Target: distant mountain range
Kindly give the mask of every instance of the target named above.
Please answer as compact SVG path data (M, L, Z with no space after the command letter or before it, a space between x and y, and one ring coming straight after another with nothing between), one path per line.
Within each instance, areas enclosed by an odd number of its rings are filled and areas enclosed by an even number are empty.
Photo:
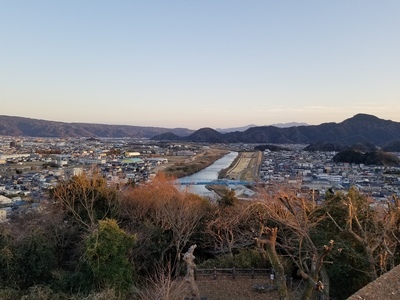
M218 128L215 130L221 133L226 133L238 131L244 131L252 127L259 127L256 125L252 124L247 126L228 128ZM271 126L283 128L293 127L302 126L306 126L309 124L303 123L294 122L291 122L287 123L279 123L268 125Z
M372 115L358 114L340 123L325 123L318 125L299 125L299 123L291 127L282 128L275 126L255 126L242 131L237 130L232 132L222 133L210 128L203 128L196 131L184 128L178 128L170 129L166 128L122 125L114 125L83 123L68 123L9 116L0 116L0 135L13 136L52 137L90 137L105 138L109 137L120 138L126 137L139 138L150 138L154 140L202 142L209 143L247 143L296 144L334 143L334 147L352 145L356 143L369 143L380 147L385 146L397 149L400 145L400 122L381 119Z
M400 123L389 120L384 120L372 115L364 114L357 114L351 118L347 119L340 123L325 123L318 125L300 126L285 128L280 128L273 126L268 126L252 127L242 132L237 131L224 134L210 128L202 128L185 137L179 137L171 133L159 135L151 138L155 140L177 140L195 142L220 143L264 143L287 144L311 144L320 142L329 143L334 143L340 145L352 145L356 143L370 143L379 146L396 143L400 138Z
M138 126L120 125L93 124L89 123L68 123L11 116L4 116L0 116L0 135L11 136L49 137L97 137L108 138L112 137L117 138L129 137L134 138L150 138L154 136L168 132L170 132L179 136L187 136L194 132L193 130L182 128L166 129L168 128Z

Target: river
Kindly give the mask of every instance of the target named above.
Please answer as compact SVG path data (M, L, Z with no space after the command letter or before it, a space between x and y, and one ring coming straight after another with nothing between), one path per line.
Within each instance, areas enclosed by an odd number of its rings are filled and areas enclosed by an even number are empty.
M239 152L231 152L216 161L208 167L198 172L191 175L185 177L179 178L179 181L184 182L188 182L200 180L214 180L218 179L218 175L221 170L229 167L237 156ZM217 198L214 192L210 191L203 185L193 185L188 187L190 191L201 196L212 199ZM181 187L186 188L185 185Z

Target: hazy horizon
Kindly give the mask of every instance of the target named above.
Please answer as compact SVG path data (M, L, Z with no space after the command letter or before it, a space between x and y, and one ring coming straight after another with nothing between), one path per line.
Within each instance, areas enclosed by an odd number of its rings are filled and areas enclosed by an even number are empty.
M354 117L355 115L350 116L344 119L337 122L328 120L317 124L310 124L303 122L281 122L275 123L257 124L251 123L253 124L246 124L234 126L222 127L216 127L206 126L195 128L193 128L182 126L169 127L165 126L144 125L136 124L132 125L132 124L115 123L99 122L86 122L82 121L82 122L78 121L74 122L62 121L53 119L33 118L24 116L0 115L0 116L15 117L34 119L45 121L57 122L66 123L73 123L80 124L84 123L93 124L106 125L127 126L150 127L155 127L175 129L179 128L188 129L196 131L202 128L211 128L215 130L220 130L241 129L247 127L277 126L284 128L288 127L297 126L305 126L320 125L324 123L340 123L346 120ZM381 118L375 115L371 115L381 119L388 120L398 122L390 119ZM364 113L357 113L360 114L366 114Z
M204 127L225 128L295 122L317 125L327 122L340 122L359 113L371 114L383 119L400 122L400 41L397 37L400 30L400 1L369 2L361 1L226 1L96 1L22 1L3 1L0 13L0 54L3 59L0 75L1 114L64 122L92 123L198 129Z

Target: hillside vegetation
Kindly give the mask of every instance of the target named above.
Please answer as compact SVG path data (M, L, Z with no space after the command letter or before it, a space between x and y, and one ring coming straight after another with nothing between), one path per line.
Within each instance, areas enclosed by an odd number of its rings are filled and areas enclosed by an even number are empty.
M395 166L400 166L400 159L395 155L391 153L380 151L368 152L364 153L353 149L350 149L339 152L333 158L333 162L339 162L359 164L372 165Z
M137 138L149 138L163 133L170 132L179 136L184 136L193 132L192 130L181 128L170 129L157 127L134 126L124 125L91 124L89 123L71 123L59 122L35 119L10 116L0 116L0 135L11 136L47 137L105 137L122 138L126 137Z
M196 131L183 128L176 128L172 129L156 127L78 123L66 123L18 117L0 116L0 135L11 136L54 137L75 137L122 138L126 137L135 138L150 138L154 140L199 142L208 143L248 143L271 144L299 144L332 143L339 145L346 146L358 143L368 143L382 147L386 146L390 149L398 149L398 141L400 141L400 123L388 120L383 120L371 115L358 114L340 123L325 123L318 125L308 125L283 128L272 126L260 126L252 127L242 132L238 131L225 133L221 133L211 128L202 128Z
M309 144L321 142L338 144L343 145L351 145L355 143L370 143L376 145L382 146L395 140L400 140L400 123L388 120L383 120L371 115L362 114L358 114L340 123L325 123L318 125L300 126L285 128L280 128L273 126L266 126L252 127L242 132L237 131L223 134L215 130L208 128L203 128L187 136L179 138L183 141L218 143L263 143L286 144ZM153 137L154 140L168 140L167 134Z
M257 201L242 202L237 200L232 192L226 195L225 200L214 204L196 195L178 189L162 173L152 182L138 186L110 187L101 175L94 170L91 175L80 175L59 184L50 194L48 205L41 210L25 215L21 214L10 222L0 224L0 299L144 299L182 300L190 295L184 281L179 280L187 269L181 258L191 245L196 244L196 263L201 266L248 268L275 268L278 291L273 294L280 299L290 299L291 294L287 292L285 276L303 279L304 283L298 291L303 299L315 299L315 281L322 280L325 285L324 294L343 299L399 263L400 219L400 206L397 197L389 200L387 210L371 209L368 198L353 189L346 194L329 194L323 204L317 205L310 199L300 198L286 190L274 195L263 193ZM255 292L249 287L243 287L242 299ZM201 283L201 291L212 294L205 283ZM230 293L220 289L222 296ZM323 264L325 260L332 263Z

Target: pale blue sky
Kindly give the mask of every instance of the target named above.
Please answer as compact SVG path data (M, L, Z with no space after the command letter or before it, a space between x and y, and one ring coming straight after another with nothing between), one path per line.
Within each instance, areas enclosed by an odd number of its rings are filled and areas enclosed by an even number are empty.
M339 122L361 112L400 122L400 1L351 0L279 1L230 1L206 0L191 1L51 0L0 0L0 114L20 116L68 122L81 122L188 128L240 126L250 124L262 125L294 121L315 124L326 122Z

